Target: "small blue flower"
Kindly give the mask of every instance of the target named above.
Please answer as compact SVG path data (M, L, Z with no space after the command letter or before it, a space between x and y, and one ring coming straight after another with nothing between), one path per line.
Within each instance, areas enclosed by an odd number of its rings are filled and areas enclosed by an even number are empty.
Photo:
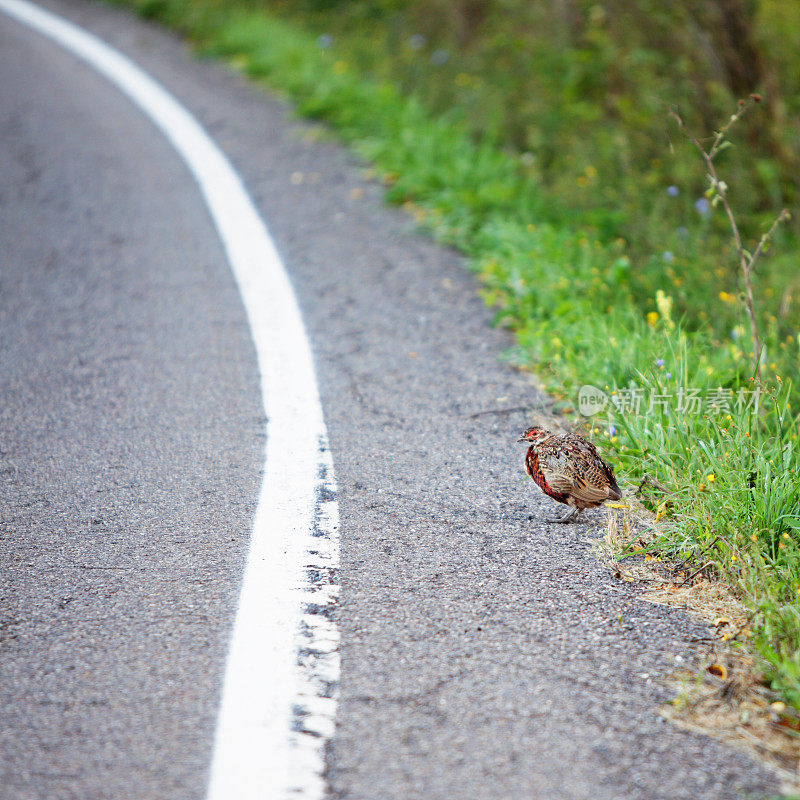
M684 226L681 226L676 229L676 234L681 238L687 238L689 234L688 228Z
M607 427L607 432L609 436L615 436L617 432L616 427L612 424Z
M420 50L424 47L426 43L426 38L420 34L416 34L409 37L408 42L409 47L415 50Z
M449 54L446 50L438 49L431 54L430 59L431 64L435 66L441 66L445 64L449 59Z
M321 34L316 41L318 47L323 50L328 49L332 46L334 40L332 36L328 34Z
M674 256L672 252L670 251L664 251L666 252L662 253L662 258L666 263L670 263L674 261Z
M703 197L699 197L695 202L694 207L697 213L702 216L707 216L710 212L711 208L707 198Z
M655 361L655 365L660 368L663 368L665 364L664 358L660 358Z
M668 371L665 375L665 377L668 381L672 376L670 372L669 372Z
M673 185L667 186L666 193L671 197L677 197L679 193L678 187Z

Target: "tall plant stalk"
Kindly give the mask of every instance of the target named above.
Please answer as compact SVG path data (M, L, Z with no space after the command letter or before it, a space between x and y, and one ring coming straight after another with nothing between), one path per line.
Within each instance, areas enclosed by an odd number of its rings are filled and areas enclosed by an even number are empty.
M737 111L720 130L716 132L711 146L706 149L697 137L691 132L675 109L670 109L670 114L676 121L680 129L699 151L708 170L709 192L712 198L712 205L721 204L727 216L732 232L736 248L738 263L744 286L745 301L744 306L749 320L753 345L756 378L760 375L760 369L762 350L762 342L759 332L751 278L756 262L778 225L790 217L789 212L783 209L763 236L752 253L745 249L737 222L728 198L728 188L726 183L719 178L713 159L730 143L725 139L729 130L754 103L760 102L760 96L752 93L747 101L739 100Z

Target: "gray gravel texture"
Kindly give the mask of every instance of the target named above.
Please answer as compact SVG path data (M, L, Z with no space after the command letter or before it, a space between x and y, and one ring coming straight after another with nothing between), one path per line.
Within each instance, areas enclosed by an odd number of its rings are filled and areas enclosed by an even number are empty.
M381 188L364 179L363 165L290 114L288 107L218 65L194 60L172 36L114 9L75 0L45 4L89 28L136 59L196 114L237 165L269 225L291 273L313 344L340 492L342 679L337 732L329 753L331 796L351 800L418 798L621 800L756 798L775 791L776 781L745 754L663 723L655 711L671 694L658 682L703 628L685 616L639 601L635 587L615 581L593 556L587 541L599 535L603 511L587 512L585 525L553 526L540 521L555 509L524 476L518 434L531 415L489 411L537 403L529 381L498 358L511 340L490 328L490 318L458 256L417 236L405 214L381 206ZM16 143L1 150L3 248L10 237L13 269L2 268L2 332L3 625L0 631L3 778L8 797L193 797L201 795L222 660L258 475L260 421L252 353L218 245L177 161L120 98L56 49L0 18L2 86L2 140Z
M223 666L261 470L263 418L253 352L239 297L201 199L170 147L117 92L62 51L0 16L0 397L0 795L4 800L201 797L204 789Z

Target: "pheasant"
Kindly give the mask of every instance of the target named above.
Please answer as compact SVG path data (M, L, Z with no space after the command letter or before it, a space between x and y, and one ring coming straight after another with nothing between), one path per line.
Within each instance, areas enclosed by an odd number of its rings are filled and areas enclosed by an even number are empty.
M534 426L525 430L518 441L530 444L525 459L527 473L544 493L559 502L570 506L571 510L565 516L546 522L565 523L576 521L585 508L597 507L607 500L620 500L621 492L610 467L602 460L593 444L577 434L556 435L542 427Z

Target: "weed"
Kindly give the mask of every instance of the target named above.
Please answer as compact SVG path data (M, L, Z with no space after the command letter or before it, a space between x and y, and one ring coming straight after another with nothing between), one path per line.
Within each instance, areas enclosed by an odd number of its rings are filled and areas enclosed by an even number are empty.
M789 219L789 213L785 208L773 222L769 229L761 238L752 253L745 249L739 225L728 198L728 185L719 178L714 160L716 156L731 144L726 137L729 130L743 115L752 104L761 102L760 96L752 93L748 101L739 100L739 109L715 134L711 145L707 150L694 135L689 131L680 115L673 109L671 114L686 135L699 151L708 170L709 187L706 193L713 205L719 202L723 207L729 222L735 243L738 263L745 291L745 307L750 325L757 377L760 373L760 365L762 354L762 348L756 315L752 281L752 274L759 257L770 241L779 223Z

